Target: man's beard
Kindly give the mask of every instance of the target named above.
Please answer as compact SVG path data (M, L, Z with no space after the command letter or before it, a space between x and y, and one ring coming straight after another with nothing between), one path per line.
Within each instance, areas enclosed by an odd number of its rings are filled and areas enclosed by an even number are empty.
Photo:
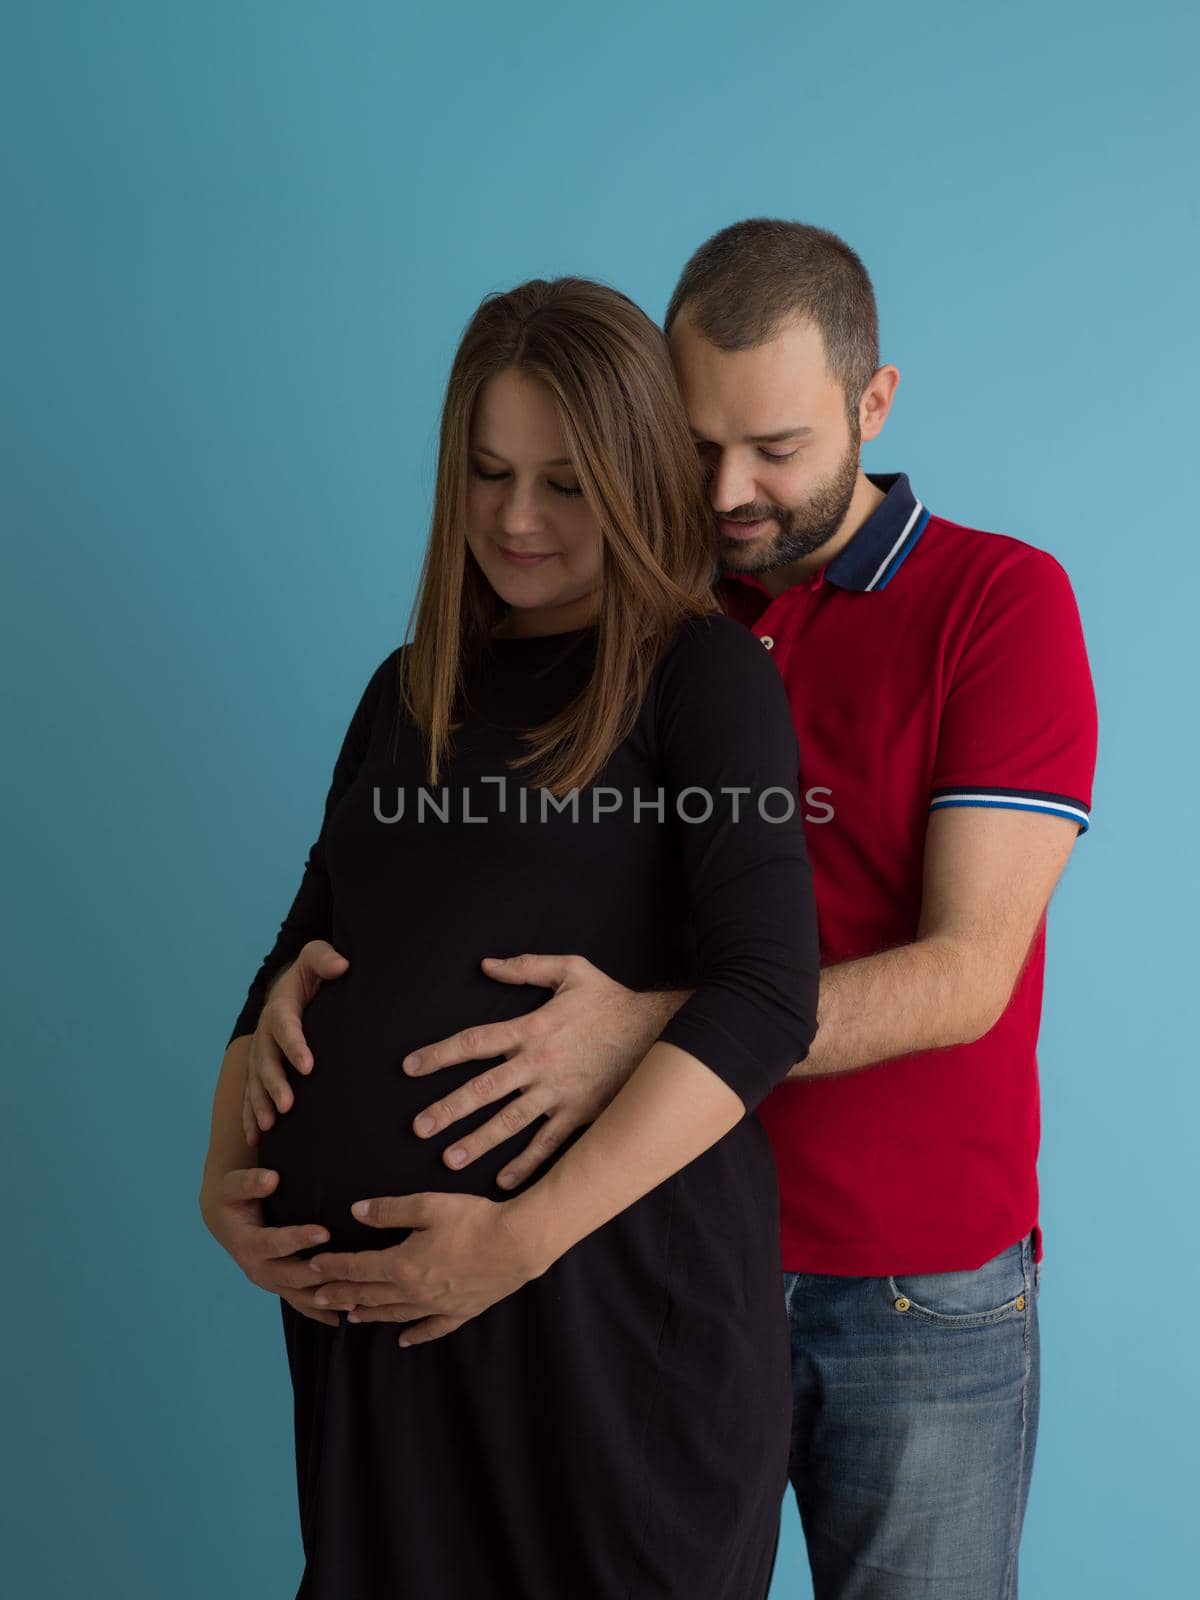
M809 556L826 544L838 531L844 522L857 482L861 443L858 425L853 428L846 453L834 471L800 507L788 508L765 503L743 506L728 514L730 520L749 522L769 518L775 521L778 530L770 541L750 541L744 545L737 541L720 536L720 561L728 570L753 574L777 569ZM759 544L763 547L755 554L751 554L752 547Z

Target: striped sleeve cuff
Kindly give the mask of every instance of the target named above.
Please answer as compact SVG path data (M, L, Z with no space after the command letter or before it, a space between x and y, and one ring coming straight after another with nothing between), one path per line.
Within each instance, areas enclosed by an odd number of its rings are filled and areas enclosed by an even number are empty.
M1089 830L1090 808L1078 799L1057 793L1024 789L989 786L961 786L934 790L930 802L930 810L969 806L975 807L1032 811L1069 818L1077 823L1081 834Z

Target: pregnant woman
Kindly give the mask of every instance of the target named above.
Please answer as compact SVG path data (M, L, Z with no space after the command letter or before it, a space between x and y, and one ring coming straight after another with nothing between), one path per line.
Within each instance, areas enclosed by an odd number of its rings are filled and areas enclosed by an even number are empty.
M279 1174L263 1220L341 1252L385 1252L394 1262L437 1263L450 1310L432 1337L400 1349L397 1336L421 1317L392 1282L327 1282L280 1297L292 1385L305 1569L297 1600L762 1600L773 1565L789 1445L790 1377L772 1150L752 1109L806 1052L814 1034L819 956L798 794L798 749L782 679L754 636L720 613L711 589L717 549L700 466L659 329L616 290L574 278L532 282L482 303L461 339L445 399L432 529L409 641L379 663L350 721L297 896L235 1022L219 1083L202 1202L207 1221L230 1169L263 1165ZM495 1183L511 1144L455 1173L412 1127L429 1087L402 1070L406 1053L471 1021L504 1019L535 1008L547 992L489 980L482 958L529 949L579 951L630 988L694 988L612 1104L565 1142L540 1176L498 1201ZM327 941L348 963L317 987L302 1016L313 1069L287 1072L294 1099L251 1150L237 1125L250 1062L272 1047L264 1011L272 985L311 941ZM422 1196L452 1210L451 1226L367 1227L349 1209L371 1196ZM445 1265L464 1242L488 1263L487 1284L469 1293ZM480 1070L475 1062L448 1071L447 1093ZM322 1257L292 1245L298 1269ZM338 1313L318 1311L321 1285Z

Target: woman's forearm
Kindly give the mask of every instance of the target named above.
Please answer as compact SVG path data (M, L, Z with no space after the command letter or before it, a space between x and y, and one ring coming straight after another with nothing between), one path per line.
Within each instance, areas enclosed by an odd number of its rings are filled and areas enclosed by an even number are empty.
M534 1186L505 1204L506 1218L543 1269L573 1245L689 1163L731 1130L745 1116L745 1104L727 1083L700 1060L672 1043L657 1041L616 1096L580 1138Z
M210 1142L205 1164L201 1190L201 1199L228 1171L260 1165L256 1150L245 1142L241 1114L252 1035L240 1035L229 1043L222 1061L215 1092L212 1112Z

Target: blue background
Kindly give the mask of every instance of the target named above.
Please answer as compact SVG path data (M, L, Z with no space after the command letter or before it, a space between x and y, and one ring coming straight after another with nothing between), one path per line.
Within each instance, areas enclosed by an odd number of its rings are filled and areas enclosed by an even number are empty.
M4 1134L6 1417L6 1593L291 1596L300 1568L286 1370L275 1301L252 1289L204 1232L196 1207L213 1085L229 1025L296 884L345 723L369 672L401 636L426 536L440 399L453 347L481 295L531 276L575 272L611 281L660 318L684 258L715 229L752 214L802 218L837 230L862 253L878 288L885 357L903 372L893 419L864 457L869 471L904 469L935 511L1050 548L1074 577L1102 708L1094 828L1077 850L1053 904L1043 1033L1044 1416L1022 1560L1024 1596L1179 1594L1190 1588L1195 1451L1193 1186L1185 1182L1198 1103L1191 1037L1196 880L1193 590L1198 579L1189 480L1197 360L1196 23L1166 3L804 6L685 3L423 8L353 3L40 3L6 8L0 59L3 184L3 634L9 783L3 970L10 1041ZM798 1523L789 1503L773 1600L809 1593Z

